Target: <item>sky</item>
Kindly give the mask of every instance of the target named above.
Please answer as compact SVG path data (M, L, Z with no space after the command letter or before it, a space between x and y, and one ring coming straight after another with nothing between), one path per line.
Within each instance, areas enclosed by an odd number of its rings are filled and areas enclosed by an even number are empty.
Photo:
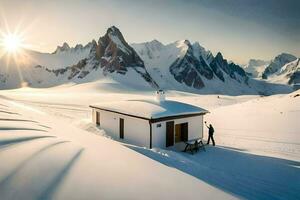
M251 58L263 59L268 60L283 52L292 53L300 58L300 0L146 0L38 0L0 0L0 30L4 31L8 29L12 32L17 31L22 33L26 44L29 44L32 49L44 52L52 52L65 41L71 46L78 44L85 44L104 35L108 27L115 25L120 29L128 43L138 43L156 39L165 44L184 39L188 39L192 42L198 41L201 45L210 50L215 54L220 51L229 60L244 64Z

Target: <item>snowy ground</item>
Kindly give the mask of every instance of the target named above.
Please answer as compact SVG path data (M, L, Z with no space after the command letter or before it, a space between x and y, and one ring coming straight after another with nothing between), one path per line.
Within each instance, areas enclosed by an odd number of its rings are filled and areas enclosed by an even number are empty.
M299 121L300 113L300 97L294 97L297 92L291 94L266 97L252 96L238 96L196 95L173 91L168 91L168 98L194 104L210 110L210 114L206 116L206 120L215 126L217 147L207 147L205 152L200 152L194 155L159 149L150 149L119 143L106 137L105 132L90 123L90 110L87 105L98 102L124 99L153 98L152 92L140 92L122 93L118 91L103 90L90 84L75 85L49 89L21 89L0 92L0 199L95 199L101 197L107 199L200 199L232 199L236 198L255 199L300 199L300 125Z

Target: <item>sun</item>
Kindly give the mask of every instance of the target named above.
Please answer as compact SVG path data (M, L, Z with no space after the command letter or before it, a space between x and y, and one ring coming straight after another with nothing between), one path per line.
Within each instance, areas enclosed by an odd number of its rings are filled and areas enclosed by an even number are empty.
M4 35L1 42L1 46L3 47L6 52L11 53L15 53L21 49L23 45L22 42L22 38L19 36L15 34L6 34L8 35Z

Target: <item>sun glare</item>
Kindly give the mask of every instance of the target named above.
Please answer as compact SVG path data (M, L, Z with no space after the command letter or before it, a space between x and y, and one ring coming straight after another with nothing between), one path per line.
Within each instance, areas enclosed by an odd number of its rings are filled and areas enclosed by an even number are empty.
M22 40L20 36L12 34L8 34L10 35L6 35L2 38L2 42L1 42L3 47L5 51L12 53L17 52L22 46Z

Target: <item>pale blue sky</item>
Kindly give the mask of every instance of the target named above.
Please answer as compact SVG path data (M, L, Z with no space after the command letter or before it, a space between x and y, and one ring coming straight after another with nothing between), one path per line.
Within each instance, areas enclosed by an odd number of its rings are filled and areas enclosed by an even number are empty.
M79 43L86 43L103 35L108 27L112 25L119 27L128 43L149 41L156 39L166 44L177 40L186 39L198 42L215 53L221 51L226 58L240 63L244 63L251 58L269 59L282 52L288 52L300 57L300 1L296 0L150 0L146 1L138 0L42 0L0 0L0 29L4 30L4 18L12 31L21 21L20 30L27 30L25 34L26 40L36 50L51 52L59 45L65 41L72 45Z

